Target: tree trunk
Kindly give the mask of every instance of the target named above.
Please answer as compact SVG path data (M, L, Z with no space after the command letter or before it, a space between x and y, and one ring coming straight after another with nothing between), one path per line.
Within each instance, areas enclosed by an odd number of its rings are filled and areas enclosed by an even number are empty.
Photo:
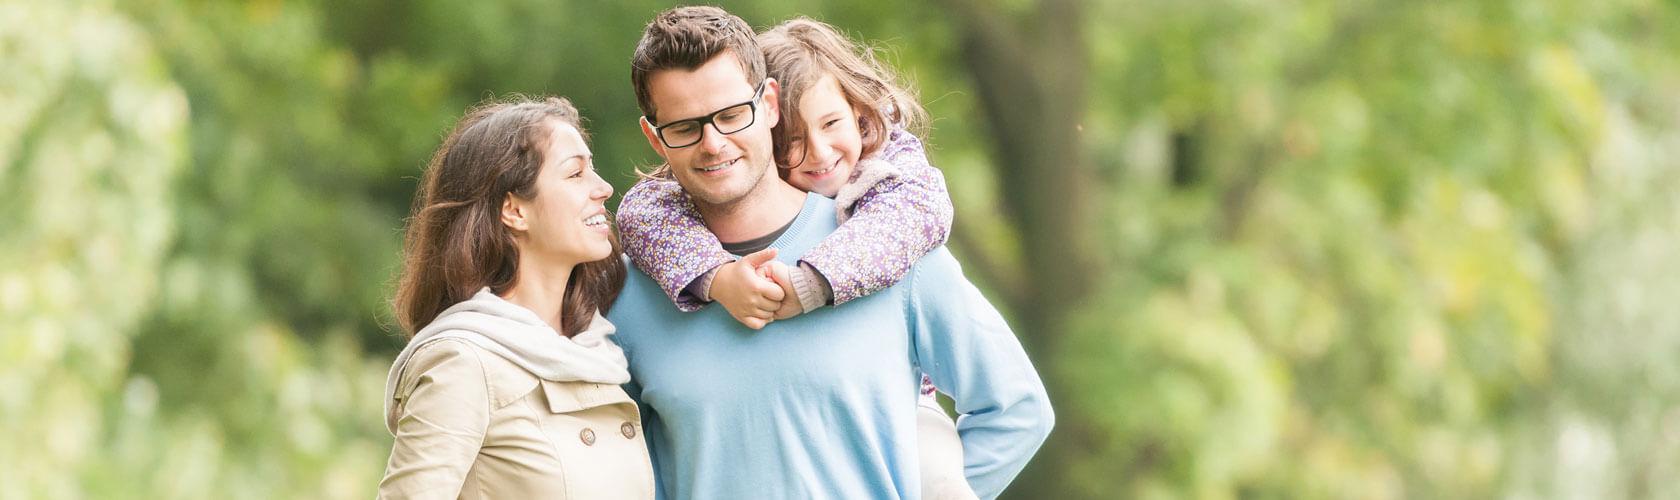
M1047 384L1053 404L1073 395L1074 388L1061 383L1049 361L1056 359L1058 341L1068 333L1073 312L1087 302L1096 280L1105 277L1097 251L1095 213L1098 206L1097 178L1086 156L1083 138L1089 56L1084 35L1081 3L1076 0L1042 0L1028 16L1007 15L1000 7L973 0L947 0L948 11L958 13L962 40L962 61L978 89L981 117L988 123L1002 208L1023 249L1022 269L1010 274L1024 277L1017 285L1026 289L1003 294L1014 314L1015 324ZM1077 414L1059 413L1057 430L1011 491L1043 498L1063 498L1077 494L1056 477L1086 426Z

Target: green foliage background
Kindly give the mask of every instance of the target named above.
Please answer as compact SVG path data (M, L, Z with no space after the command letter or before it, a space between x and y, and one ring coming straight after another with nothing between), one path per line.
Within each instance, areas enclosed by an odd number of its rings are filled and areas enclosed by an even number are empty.
M1676 498L1680 455L1680 243L1680 4L1670 0L1246 1L950 1L940 2L725 2L759 28L800 13L825 20L885 48L884 57L915 81L934 118L932 161L946 172L959 210L955 248L969 272L1010 315L1057 399L1058 431L1008 495L1015 498ZM420 167L455 117L479 99L513 93L569 95L590 120L598 162L622 193L633 169L656 161L637 130L626 61L642 26L665 3L546 1L0 0L0 430L0 498L364 498L374 491L390 442L379 420L381 379L400 343L387 308L402 224ZM1064 210L1079 224L1063 236L1089 283L1064 284L1035 244L1030 223ZM1067 80L1077 92L1019 93L1026 105L1073 115L1003 113L983 94L988 84ZM1001 74L980 70L976 41L1008 38L986 27L1004 26L1040 54ZM1008 140L1040 131L1067 138L1075 153L1067 164L1024 161ZM1074 175L1092 194L1052 203L1018 195L1019 184ZM1032 24L1072 8L1074 24Z

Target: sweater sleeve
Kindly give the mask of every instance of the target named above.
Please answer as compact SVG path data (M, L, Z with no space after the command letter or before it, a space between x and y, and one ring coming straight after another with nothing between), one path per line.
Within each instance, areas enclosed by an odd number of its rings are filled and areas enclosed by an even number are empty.
M706 272L720 265L734 261L735 257L724 251L720 242L705 226L699 213L678 183L667 180L643 180L631 188L624 196L616 215L624 253L628 255L634 265L652 277L681 311L690 312L700 309L706 303L686 291L689 285Z
M924 148L915 136L904 130L894 130L880 153L881 158L894 167L895 175L877 179L849 208L852 216L834 232L803 256L802 260L818 271L833 289L833 302L837 305L891 286L901 280L917 260L946 241L950 233L953 217L952 205L942 174L928 162Z
M491 402L487 378L475 351L461 341L439 340L418 349L407 364L409 373L398 387L413 387L401 400L393 447L384 476L378 487L379 498L435 499L452 499L457 497L478 454L489 426Z
M920 261L914 270L907 302L913 329L913 347L918 367L940 388L952 397L958 417L957 427L962 444L965 476L977 495L982 499L996 498L1021 471L1048 436L1055 418L1044 385L1015 335L999 313L962 274L960 267L945 248L939 248Z

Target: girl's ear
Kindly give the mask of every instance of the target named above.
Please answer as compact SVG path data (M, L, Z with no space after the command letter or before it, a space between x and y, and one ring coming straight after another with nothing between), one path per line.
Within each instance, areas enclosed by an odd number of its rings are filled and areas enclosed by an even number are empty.
M515 197L512 193L508 193L505 198L500 210L500 219L503 224L509 228L516 231L524 231L528 230L529 224L525 216L526 212L526 208L522 202Z
M853 106L852 110L856 119L861 139L868 145L868 142L876 132L875 121L872 114L866 112L866 110Z

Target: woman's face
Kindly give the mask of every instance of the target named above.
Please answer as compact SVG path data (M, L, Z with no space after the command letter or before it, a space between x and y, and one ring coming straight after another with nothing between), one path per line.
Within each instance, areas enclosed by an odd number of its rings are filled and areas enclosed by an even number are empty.
M611 254L611 231L604 203L612 194L613 188L595 172L590 150L575 127L553 120L549 125L553 130L543 164L536 180L535 196L528 200L510 195L509 201L523 220L523 231L519 224L511 223L521 252L574 265L604 259Z
M798 104L803 123L802 135L791 137L788 146L790 160L788 182L801 189L833 197L850 178L861 153L862 142L856 114L833 75L826 75L804 94Z

